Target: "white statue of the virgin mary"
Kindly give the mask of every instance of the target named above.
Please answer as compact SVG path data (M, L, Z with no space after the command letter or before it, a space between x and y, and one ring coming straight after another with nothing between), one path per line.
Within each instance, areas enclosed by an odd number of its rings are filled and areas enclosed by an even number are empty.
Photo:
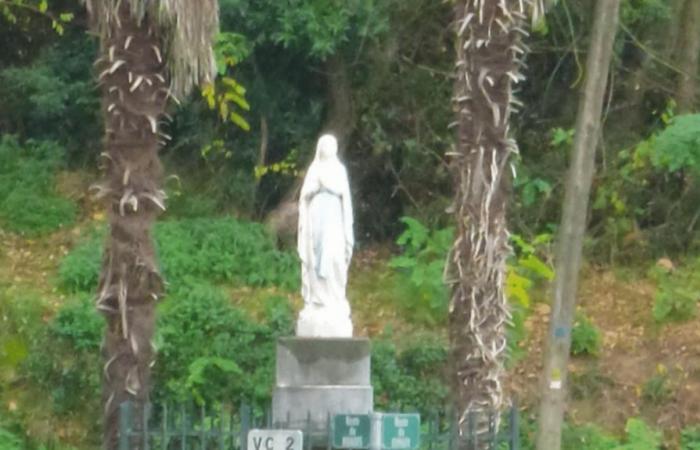
M300 193L298 231L298 251L302 265L302 292L304 307L299 315L296 327L296 336L309 337L352 337L353 328L350 316L350 307L346 297L347 273L354 243L352 206L347 171L337 156L338 143L334 136L326 134L319 139L314 160L308 170Z

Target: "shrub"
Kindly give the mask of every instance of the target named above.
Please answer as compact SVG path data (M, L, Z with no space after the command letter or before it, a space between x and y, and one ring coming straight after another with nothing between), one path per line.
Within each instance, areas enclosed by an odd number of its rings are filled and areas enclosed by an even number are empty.
M582 313L578 313L573 327L572 334L571 353L574 355L597 355L599 351L601 340L600 332L590 320Z
M681 450L700 450L700 427L694 427L690 428L685 428L681 433Z
M275 342L278 337L291 334L293 327L292 308L287 299L278 296L265 299L264 314L260 324L235 307L221 290L204 282L184 280L159 307L158 327L154 341L158 350L153 376L154 398L158 400L180 400L192 398L209 403L223 399L245 399L259 406L267 406L273 381ZM39 331L39 337L31 348L22 369L29 378L49 394L54 411L59 414L88 412L99 418L100 380L102 363L99 350L104 324L88 295L68 302L60 308L53 319Z
M265 406L270 399L270 388L273 384L274 355L276 338L290 333L293 320L290 307L286 299L275 297L266 300L266 317L264 323L257 323L240 310L232 306L229 300L220 289L205 283L189 280L178 287L160 307L156 343L158 350L158 358L154 371L155 397L161 399L173 398L181 400L193 396L200 401L212 402L223 399L245 399L259 406Z
M221 206L212 196L199 192L190 191L184 192L177 191L173 192L168 192L169 198L167 213L167 218L193 218L210 217L215 216L221 213Z
M33 292L18 292L13 288L4 288L0 286L0 305L3 313L1 317L2 325L0 332L23 337L30 337L38 333L42 326L41 318L47 309L45 303L39 295Z
M400 306L411 318L431 324L442 323L446 320L449 291L443 280L446 260L454 238L454 228L431 230L415 219L405 216L401 221L407 226L396 242L403 248L403 254L390 260L390 267L397 269L403 279L396 284L396 298L400 298ZM544 233L535 237L530 242L517 235L511 235L511 242L515 250L508 262L505 289L511 308L512 319L508 327L508 356L510 363L524 354L519 345L526 333L524 323L529 311L532 293L538 282L552 279L554 275L553 271L540 257L551 241L552 234Z
M658 404L668 399L672 392L671 388L669 385L670 381L668 371L665 366L660 364L656 369L656 373L646 381L642 387L642 391L641 396L644 401L654 404Z
M76 207L73 201L57 196L38 192L27 189L19 188L10 193L0 205L0 213L7 224L9 230L32 235L45 234L73 223L76 216Z
M101 266L101 259L104 236L104 229L99 229L89 233L85 239L71 250L63 259L60 264L58 271L58 275L59 283L62 288L70 292L80 292L93 291L96 289L99 273Z
M698 249L695 228L697 205L700 200L700 150L700 114L673 117L673 101L666 110L660 114L662 122L666 127L630 148L618 151L605 175L596 183L597 187L593 194L591 224L590 256L597 258L607 257L608 263L621 262L633 263L646 258L689 254Z
M410 409L417 410L424 414L430 414L438 411L442 412L447 401L448 389L446 378L447 348L444 343L434 338L417 338L407 343L401 352L386 336L372 342L372 384L374 388L375 404L378 409L395 410Z
M33 442L29 442L27 439L19 437L18 432L12 432L0 426L0 450L26 450L30 449L37 450L77 450L73 447L65 446L53 440L49 442L43 443L37 445Z
M0 450L23 450L24 447L23 442L19 437L7 430L0 428Z
M613 380L601 373L597 367L593 367L581 372L572 372L570 375L570 388L571 394L574 399L589 399L598 396L605 387L615 386Z
M103 321L96 312L91 300L88 296L69 301L59 309L55 316L44 329L31 349L23 368L27 375L38 385L46 390L50 395L52 406L57 413L68 413L80 410L97 411L99 402L100 370L99 351L103 326Z
M507 355L509 364L513 363L526 353L519 345L526 337L525 320L529 314L532 301L533 292L538 283L552 280L554 276L553 269L540 258L546 252L552 238L551 234L543 233L528 241L516 234L511 235L511 241L514 251L508 262L505 290L511 307L512 318L508 328Z
M24 135L61 142L68 149L74 162L92 161L93 150L100 142L101 123L99 119L100 99L91 68L95 57L95 41L82 33L67 32L58 43L49 38L38 46L33 47L32 54L21 63L4 64L0 71L0 96L3 102L3 119L12 118L2 127L20 131Z
M196 276L215 281L234 281L253 286L273 285L288 288L296 288L298 284L298 262L293 254L277 250L275 243L261 224L236 220L229 218L220 219L196 219L162 222L157 225L156 236L160 258L162 262L164 275L168 278L178 280L188 276Z
M154 229L159 258L165 278L175 284L181 280L194 277L217 282L234 282L254 286L277 286L287 289L297 288L299 281L298 263L295 254L278 250L273 241L260 224L227 218L191 219L159 222ZM64 258L59 269L60 284L69 291L83 291L94 290L97 283L100 265L102 243L98 233L89 237Z
M57 195L54 191L54 172L61 166L65 151L55 143L47 142L27 141L21 146L15 137L3 136L0 140L0 221L8 230L29 235L45 234L74 222L76 214L76 208L73 202Z
M629 418L625 428L626 436L623 443L621 443L613 437L607 435L595 426L590 425L574 426L567 424L563 430L562 445L562 449L591 450L656 450L661 448L661 433L652 429L641 420L637 418Z
M565 424L562 436L562 449L591 450L611 450L616 449L619 445L618 441L613 437L606 434L597 427L593 425L573 426L569 424Z
M673 172L681 170L687 170L700 176L700 114L673 116L669 125L657 136L651 159L654 166Z
M661 433L652 429L643 421L637 418L629 418L625 426L626 438L624 444L613 448L615 450L656 450L661 448Z
M657 268L652 271L652 276L657 280L657 290L653 310L653 318L660 323L671 321L683 321L692 319L697 314L697 303L700 299L700 258L690 262L686 266L670 272Z
M2 314L0 318L0 369L8 369L12 371L18 368L28 355L31 349L41 334L43 323L42 318L46 310L45 302L38 296L30 292L17 293L10 289L0 288L0 310Z
M417 319L433 324L445 322L448 298L448 290L443 281L443 275L447 254L452 244L454 233L452 227L439 230L430 230L414 218L404 217L400 220L406 225L406 229L397 240L397 244L403 248L403 254L392 259L389 264L392 268L398 269L403 276L404 282L397 283L397 296L408 312Z

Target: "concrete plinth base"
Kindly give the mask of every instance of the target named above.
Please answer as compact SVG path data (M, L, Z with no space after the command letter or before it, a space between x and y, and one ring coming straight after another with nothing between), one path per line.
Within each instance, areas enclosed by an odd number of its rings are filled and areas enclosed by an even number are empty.
M370 381L370 344L368 339L362 338L281 338L277 346L276 385L273 393L272 420L275 425L311 431L322 434L326 431L328 419L336 414L365 414L373 412L373 391Z

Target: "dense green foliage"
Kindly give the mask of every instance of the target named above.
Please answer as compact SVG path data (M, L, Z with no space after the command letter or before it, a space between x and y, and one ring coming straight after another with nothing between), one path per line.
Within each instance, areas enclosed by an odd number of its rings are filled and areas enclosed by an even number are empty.
M158 358L154 370L154 400L159 401L179 401L189 399L211 403L224 399L245 400L261 408L268 407L274 378L275 338L292 334L294 317L287 298L272 295L264 299L261 318L255 319L235 306L223 290L203 281L185 280L172 289L168 297L159 307L159 320L155 342ZM8 307L9 323L19 336L31 337L23 346L19 354L3 356L3 366L11 362L37 386L49 395L48 405L60 416L95 412L99 407L100 344L103 322L86 296L63 304L46 328L39 325L46 308L39 299L14 297ZM425 413L442 410L447 394L445 367L447 354L446 343L432 339L416 338L397 348L388 337L374 340L372 351L372 376L377 404L385 408L415 409Z
M159 257L165 277L175 283L188 278L204 278L220 282L234 282L254 286L268 286L273 285L288 289L295 289L299 280L297 259L292 253L279 250L260 224L227 218L203 219L205 218L164 221L155 227L155 236ZM60 284L67 290L73 292L94 290L97 285L100 263L103 233L98 230L88 235L63 261L59 269Z
M700 200L700 186L697 168L697 132L700 122L697 115L674 116L670 107L662 115L660 130L646 139L618 152L612 162L616 168L603 177L594 197L593 208L594 221L599 223L591 230L601 238L592 242L591 249L601 257L610 261L633 262L655 257L696 253L699 241L696 227L698 220L698 210L697 205Z
M49 141L28 141L22 144L14 136L0 137L0 224L12 231L29 235L44 234L72 224L76 215L76 208L73 202L58 195L55 191L55 173L62 165L63 150L59 145Z
M291 8L277 1L223 0L221 6L222 32L217 45L217 59L222 80L200 98L186 99L168 133L175 137L164 153L168 169L181 177L180 185L169 184L173 199L171 215L193 217L232 209L245 216L260 216L275 206L311 159L314 138L323 128L340 126L350 139L344 158L348 163L357 203L359 237L379 240L402 233L399 218L408 214L435 229L442 229L451 219L445 212L452 194L450 174L443 157L451 144L449 99L452 91L451 8L445 3L424 0L324 2L301 0ZM673 117L674 64L657 55L673 55L673 42L650 38L674 26L675 14L668 2L657 0L623 2L624 31L617 37L613 95L607 108L601 169L596 176L589 254L597 259L634 258L692 251L697 234L694 219L700 194L697 179L697 115ZM20 138L54 139L67 149L69 165L94 161L100 133L97 92L92 87L91 65L96 45L81 32L86 17L78 5L49 2L49 10L74 16L62 38L50 31L51 21L21 9L11 9L16 18L2 34L6 41L16 44L0 53L0 132L18 134ZM537 25L527 80L519 94L525 108L516 118L514 133L521 146L511 214L513 229L527 240L553 231L559 218L562 178L566 171L576 108L576 90L582 78L582 50L588 42L591 16L589 2L554 2L546 20ZM218 94L237 98L222 113ZM239 121L222 121L236 109Z

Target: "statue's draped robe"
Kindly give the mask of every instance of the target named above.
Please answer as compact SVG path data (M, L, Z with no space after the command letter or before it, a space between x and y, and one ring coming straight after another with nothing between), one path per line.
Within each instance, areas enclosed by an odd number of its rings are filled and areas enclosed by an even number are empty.
M347 172L335 155L334 149L324 155L324 148L319 144L316 157L307 174L301 191L299 205L299 223L298 250L302 263L302 294L305 304L297 323L297 335L311 337L352 337L352 327L349 304L346 297L347 272L354 244L352 207Z

